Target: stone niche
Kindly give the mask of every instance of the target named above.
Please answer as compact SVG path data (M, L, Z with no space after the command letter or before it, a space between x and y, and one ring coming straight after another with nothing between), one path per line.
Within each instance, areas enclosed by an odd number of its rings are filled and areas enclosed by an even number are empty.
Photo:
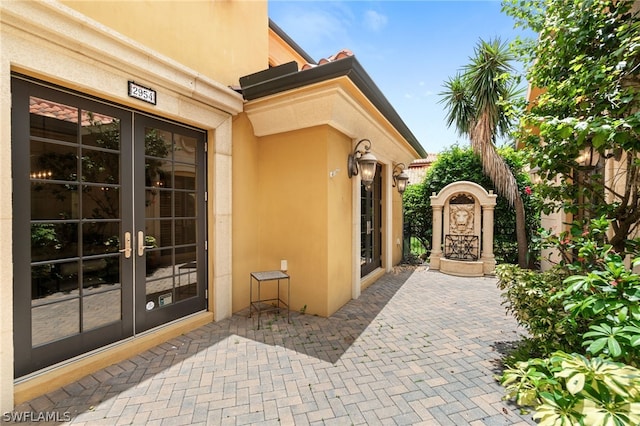
M447 185L438 194L434 193L430 198L433 211L433 233L432 250L430 258L430 268L448 274L462 276L482 276L486 274L493 274L495 270L495 257L493 251L494 212L497 196L491 192L489 193L478 184L466 181L461 181Z

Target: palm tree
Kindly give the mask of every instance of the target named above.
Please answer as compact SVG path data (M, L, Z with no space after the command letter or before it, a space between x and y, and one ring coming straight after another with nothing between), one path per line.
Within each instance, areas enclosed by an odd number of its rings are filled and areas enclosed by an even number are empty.
M473 150L480 156L484 172L492 181L498 194L504 197L516 211L516 231L518 250L518 263L521 268L527 268L527 239L524 206L515 177L503 158L497 152L495 144L497 137L506 135L512 123L511 117L508 111L509 101L515 98L519 93L511 73L515 71L511 64L513 58L506 44L496 39L488 42L480 40L475 49L475 55L464 69L463 74L459 73L445 82L445 91L441 93L443 97L440 103L445 103L448 109L447 118L448 126L454 125L459 134L468 136Z

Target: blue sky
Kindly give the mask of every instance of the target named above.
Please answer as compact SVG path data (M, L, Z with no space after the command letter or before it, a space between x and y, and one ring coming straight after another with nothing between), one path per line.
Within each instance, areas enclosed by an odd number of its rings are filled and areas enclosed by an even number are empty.
M439 103L444 82L468 62L479 39L489 40L498 37L504 41L513 40L518 34L525 35L520 29L514 29L514 19L501 12L501 2L496 0L458 1L431 0L417 1L305 1L269 0L269 17L316 61L334 54L344 48L350 49L423 146L427 152L437 153L457 143L462 146L468 144L467 139L459 137L453 129L446 127L444 105Z

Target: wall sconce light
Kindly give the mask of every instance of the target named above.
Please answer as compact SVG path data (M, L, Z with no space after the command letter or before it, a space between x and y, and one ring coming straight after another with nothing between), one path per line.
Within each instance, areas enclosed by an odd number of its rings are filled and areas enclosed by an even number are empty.
M363 139L359 141L354 149L353 153L349 154L348 159L348 165L347 169L349 178L360 173L362 182L367 190L369 190L373 182L375 175L377 163L377 158L370 152L371 146L371 141L367 139ZM358 148L364 143L366 145L364 151Z
M395 165L392 174L394 183L393 186L396 187L399 193L402 194L405 192L409 177L404 171L406 166L402 163L398 163L400 164Z

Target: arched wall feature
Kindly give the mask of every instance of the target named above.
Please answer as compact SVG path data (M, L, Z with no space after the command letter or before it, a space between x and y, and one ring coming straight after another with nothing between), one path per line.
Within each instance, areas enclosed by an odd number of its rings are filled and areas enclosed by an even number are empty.
M430 258L430 268L454 275L469 276L478 276L493 273L495 269L495 257L493 251L493 240L494 212L497 196L474 182L460 181L445 186L438 194L434 192L430 198L433 211L433 231L432 250ZM463 259L451 259L446 257L443 251L443 243L447 237L452 238L466 238L471 249L469 255ZM473 249L480 251L476 256Z

